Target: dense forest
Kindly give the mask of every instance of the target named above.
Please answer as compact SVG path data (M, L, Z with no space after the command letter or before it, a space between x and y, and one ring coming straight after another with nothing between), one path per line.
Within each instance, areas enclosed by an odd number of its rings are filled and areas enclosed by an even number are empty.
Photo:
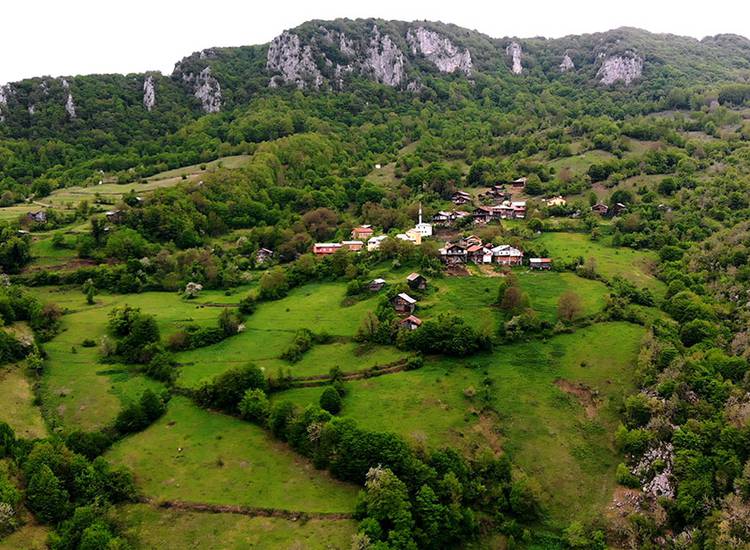
M450 24L362 20L311 21L263 46L211 49L184 58L172 73L34 78L0 87L0 362L23 367L46 426L36 437L0 420L0 540L32 523L46 525L49 548L140 548L136 531L117 511L155 501L140 484L149 476L121 465L123 449L189 402L197 413L224 415L263 434L307 464L361 490L346 519L356 523L345 547L384 548L735 548L750 546L750 40L728 34L697 40L627 28L559 39L494 39ZM583 443L572 453L590 479L601 474L586 470L608 448L605 481L594 481L623 496L615 519L604 505L594 514L559 514L555 487L540 482L511 426L520 422L517 410L497 396L509 393L492 370L506 349L533 358L548 344L605 327L610 342L576 345L576 367L585 371L595 353L630 330L642 331L620 395L605 398L614 421L575 424ZM429 372L432 378L474 380L468 387L452 388L472 405L458 424L476 421L482 441L441 438L438 446L348 413L365 392L358 379ZM546 311L550 283L533 283L528 270L469 271L457 278L441 262L441 246L470 237L519 247L528 257L553 257L555 281L575 281ZM420 215L459 210L451 201L458 190L469 192L472 211L492 187L525 177L526 218L485 225L469 217L418 246L399 239ZM87 426L71 413L70 389L51 390L63 363L72 373L83 364L113 376L138 378L115 411ZM316 288L341 290L340 324L351 324L348 311L370 304L350 329L296 326L279 313L304 303ZM335 345L384 350L393 362L368 367L367 374L342 370L330 355L313 375L298 377L295 365ZM270 372L246 345L243 364L226 350L253 331L290 333ZM354 228L366 224L390 238L378 250L320 256L311 253L314 243L347 241ZM406 291L427 306L418 330L406 331L391 306ZM188 369L207 351L227 369L191 385L184 381ZM392 282L414 270L432 279L426 290ZM286 397L316 386L326 386L313 405ZM393 398L393 416L413 412L405 403L419 399L417 383L407 399ZM378 275L390 279L386 290L372 298L368 285ZM454 301L446 287L481 297ZM277 307L276 316L256 327L252 320ZM124 190L111 196L96 190L113 184ZM96 322L74 325L87 310ZM602 292L590 310L587 293ZM592 206L610 205L603 217Z

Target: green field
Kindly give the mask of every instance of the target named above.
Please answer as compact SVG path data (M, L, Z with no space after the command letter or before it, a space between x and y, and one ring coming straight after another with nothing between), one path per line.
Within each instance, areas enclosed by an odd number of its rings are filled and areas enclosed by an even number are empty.
M356 346L326 346L321 349L314 349L299 363L292 366L278 358L293 340L296 331L305 328L345 339L353 336L366 313L375 308L376 303L374 297L343 308L346 286L339 283L316 283L295 289L286 297L280 300L260 304L256 312L245 321L246 328L244 332L216 345L180 353L176 356L182 365L179 384L192 387L234 366L245 364L253 361L272 375L281 367L291 367L295 376L327 373L330 367L338 365L345 371L359 370L368 366L389 362L397 358L394 353L383 350L372 354L361 365L354 351Z
M203 550L239 550L249 548L270 548L316 550L349 550L352 536L356 531L356 522L349 520L328 520L312 519L305 521L292 521L280 518L248 517L244 515L200 513L163 509L155 509L146 505L139 504L121 507L118 511L118 523L124 526L125 535L139 543L139 548L150 549L175 548L199 548Z
M613 247L601 242L591 240L588 235L581 233L571 233L556 232L542 234L533 243L540 244L547 248L552 258L558 260L569 260L580 257L587 259L591 257L595 259L597 272L607 278L618 276L625 278L637 286L648 288L658 297L664 296L665 288L664 283L657 279L652 272L657 260L656 254L651 251L639 251L624 247Z
M49 533L49 529L44 526L33 524L27 524L22 527L11 534L4 538L0 539L0 550L44 550L48 548L47 544Z
M633 388L632 371L644 331L642 327L625 323L602 323L548 340L502 346L492 354L464 360L430 360L422 369L348 383L342 415L354 417L361 426L374 430L398 432L414 442L434 447L446 444L456 445L469 451L488 446L506 451L520 468L540 481L551 520L562 525L571 518L590 519L598 514L608 502L614 488L614 468L620 460L612 445L612 435L617 423L617 409L625 392ZM485 375L492 379L498 416L486 418L477 414L478 404L463 393L470 388L479 389ZM558 379L584 384L600 394L593 413L574 397L567 394L554 384ZM300 388L276 394L275 400L289 400L302 407L317 401L323 388Z
M166 415L146 430L118 442L106 455L111 461L131 467L138 484L146 495L158 499L169 499L216 504L235 504L303 512L349 512L353 510L356 493L356 487L332 479L327 473L318 470L286 446L274 440L261 428L228 416L207 412L193 405L186 398L176 397L170 401Z
M0 367L0 420L9 424L15 432L17 437L29 439L41 438L47 436L47 431L39 409L33 405L34 396L31 384L23 373L24 366L19 364Z
M70 312L62 317L62 332L44 346L49 356L43 383L44 405L60 419L66 428L98 429L113 419L127 400L137 398L145 388L159 389L160 384L133 373L132 367L99 363L98 342L105 336L108 313L117 305L129 304L155 315L163 337L188 323L214 324L220 312L219 308L202 307L198 302L182 300L176 293L152 292L125 296L104 294L96 296L96 304L88 306L80 290L57 291L52 288L35 289L35 294L43 300L56 303ZM82 347L83 339L93 339L98 347ZM205 293L202 300L211 300L211 293Z

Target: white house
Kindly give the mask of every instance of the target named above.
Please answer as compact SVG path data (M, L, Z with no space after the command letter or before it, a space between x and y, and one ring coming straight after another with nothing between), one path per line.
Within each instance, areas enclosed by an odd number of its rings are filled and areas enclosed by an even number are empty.
M381 235L377 236L374 236L368 239L367 244L367 251L371 251L379 249L381 244L387 237L386 235Z
M433 232L432 224L423 222L422 215L422 208L420 202L419 213L419 217L418 224L412 229L417 233L418 233L423 237L428 237L432 236Z

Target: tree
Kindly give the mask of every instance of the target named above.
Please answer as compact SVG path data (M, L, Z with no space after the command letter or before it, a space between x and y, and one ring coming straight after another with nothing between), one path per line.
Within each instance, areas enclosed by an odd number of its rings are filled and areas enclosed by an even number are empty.
M82 286L82 290L86 298L87 304L92 305L95 303L94 296L95 298L96 289L93 280L89 277Z
M39 520L45 523L56 523L67 516L69 496L62 483L55 475L47 464L41 466L31 478L28 484L26 494L26 502L28 506Z
M520 288L514 284L505 289L500 305L501 309L511 315L514 315L522 309L524 300L524 296Z
M270 412L270 403L264 391L260 389L251 389L246 391L239 405L239 412L244 419L263 425L267 422Z
M266 300L274 300L282 298L288 293L289 287L285 271L280 266L262 273L259 283L259 298Z
M567 291L561 295L558 301L558 318L566 322L571 322L582 313L582 308L581 299L579 295L571 291Z
M338 414L342 407L342 400L338 391L331 386L327 386L321 395L319 401L320 407L324 410L334 415Z

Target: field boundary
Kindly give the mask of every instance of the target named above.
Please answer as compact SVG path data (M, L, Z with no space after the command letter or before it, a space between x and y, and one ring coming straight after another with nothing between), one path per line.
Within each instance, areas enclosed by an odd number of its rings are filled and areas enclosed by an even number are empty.
M176 500L159 500L147 497L142 497L140 502L157 508L215 514L224 513L242 515L252 517L267 517L280 518L294 521L314 519L337 520L349 520L353 517L351 513L335 512L310 512L294 511L283 509L255 507L240 505L229 505L205 503Z

